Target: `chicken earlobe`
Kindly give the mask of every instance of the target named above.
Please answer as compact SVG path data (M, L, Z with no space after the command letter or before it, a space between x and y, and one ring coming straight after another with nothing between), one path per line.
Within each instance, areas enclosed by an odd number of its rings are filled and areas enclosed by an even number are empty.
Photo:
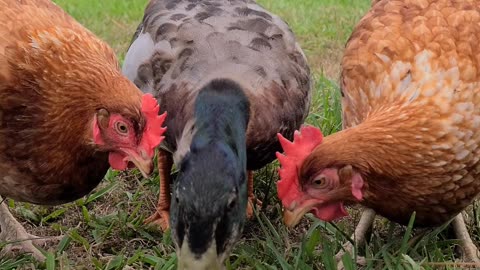
M107 111L105 109L101 109L94 117L93 124L93 141L96 145L100 145L101 146L105 144L101 134L100 127L105 128L109 127L108 126L108 119L109 115Z
M364 181L362 177L359 173L355 172L352 166L350 165L346 165L338 170L338 175L341 180L345 180L346 179L350 180L351 178L352 191L352 195L360 202L363 198L363 193L362 189L364 186Z
M364 184L364 182L361 176L357 173L352 178L352 195L359 201L361 201L363 198L363 193L362 189Z

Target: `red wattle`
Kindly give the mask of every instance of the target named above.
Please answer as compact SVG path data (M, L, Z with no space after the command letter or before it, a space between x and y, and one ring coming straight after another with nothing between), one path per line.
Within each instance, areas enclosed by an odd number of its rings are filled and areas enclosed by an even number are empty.
M324 221L332 221L343 217L348 216L348 214L345 209L343 203L337 202L335 203L321 205L312 209L311 212L318 218Z
M110 152L109 155L109 163L111 167L112 168L116 170L124 170L126 169L128 164L127 158L128 157L123 154L116 152Z

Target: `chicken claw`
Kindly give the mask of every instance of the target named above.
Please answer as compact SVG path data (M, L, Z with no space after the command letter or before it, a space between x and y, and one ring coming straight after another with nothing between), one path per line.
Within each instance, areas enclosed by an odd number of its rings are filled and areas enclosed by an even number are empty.
M262 206L262 202L255 197L254 193L254 189L253 180L254 180L253 175L253 171L248 171L247 187L248 201L246 213L246 215L248 219L252 219L254 216L253 208L254 210L254 206L255 204L259 210Z
M158 153L158 165L160 180L160 184L159 197L155 213L148 218L143 222L146 224L154 224L159 225L162 231L164 232L170 228L169 222L170 220L170 215L169 213L171 196L170 191L171 178L170 174L173 163L173 159L171 154L164 150L160 149Z
M256 205L256 209L261 209L263 202L257 199L256 198L254 195L248 197L248 201L246 213L247 218L250 219L254 218L254 205Z
M342 249L335 256L337 263L337 270L343 270L344 268L342 260L343 255L347 252L353 255L354 249L359 246L364 244L366 240L366 235L367 231L371 228L376 214L374 210L366 208L363 212L354 233L351 237L355 242L355 248L352 243L348 241L342 245ZM366 261L364 257L357 256L357 264L362 265L366 265Z
M147 224L154 224L159 226L163 232L164 232L170 228L169 222L170 218L169 212L170 211L157 209L156 212L146 219L145 219L144 223Z
M28 233L25 229L14 217L9 210L7 205L4 203L0 203L0 226L1 230L0 237L1 241L9 243L3 248L2 253L5 254L10 252L14 250L18 250L23 251L26 253L31 253L33 257L39 261L45 261L45 257L36 246L44 246L47 242L52 241L56 241L60 240L64 236L48 237L40 238L37 236Z
M460 212L454 219L452 223L456 236L461 241L460 246L464 255L467 261L475 262L480 264L479 252L477 248L470 237L463 216Z

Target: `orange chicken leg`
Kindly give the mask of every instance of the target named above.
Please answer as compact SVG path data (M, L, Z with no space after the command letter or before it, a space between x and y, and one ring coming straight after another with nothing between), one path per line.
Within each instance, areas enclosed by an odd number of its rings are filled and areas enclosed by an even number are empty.
M247 193L248 195L247 214L247 218L251 219L254 216L253 211L253 205L256 204L258 208L261 208L262 204L263 203L259 200L257 200L254 194L253 175L253 171L248 171Z
M159 225L164 232L169 228L169 223L170 217L169 213L170 209L170 202L171 198L170 191L171 178L170 176L171 170L173 163L172 155L168 152L163 150L159 150L158 159L158 164L160 180L159 200L158 200L156 212L146 219L144 223L151 223Z

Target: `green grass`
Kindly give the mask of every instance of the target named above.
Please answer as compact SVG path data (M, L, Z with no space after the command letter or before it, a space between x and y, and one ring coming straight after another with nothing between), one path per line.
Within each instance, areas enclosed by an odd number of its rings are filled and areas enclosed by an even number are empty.
M23 223L29 232L39 235L65 235L61 241L45 247L47 263L38 263L27 255L0 258L0 269L175 269L176 258L169 233L164 234L143 224L143 220L154 211L158 192L158 174L146 180L137 173L108 172L103 183L88 196L72 203L56 207L45 207L9 201L12 211ZM275 162L255 173L256 194L264 203L265 209L257 213L257 218L247 223L242 239L236 246L227 264L227 269L337 269L334 256L349 237L359 219L359 210L350 208L351 217L335 223L325 223L308 216L296 229L288 229L282 224L280 204L276 198L274 181L278 179ZM260 0L261 4L286 20L293 29L308 57L316 83L311 113L307 119L308 123L321 127L326 135L339 130L341 126L339 94L337 83L343 47L355 24L369 8L370 0ZM455 243L447 226L433 229L420 236L411 226L401 227L378 217L366 247L359 247L368 264L361 269L438 269L455 269L445 263L456 261ZM141 19L147 0L56 0L59 4L83 24L109 43L122 60L132 36ZM471 224L473 236L479 234L480 214L474 209ZM352 258L345 256L343 260L346 269L359 269ZM478 237L474 237L478 244Z

